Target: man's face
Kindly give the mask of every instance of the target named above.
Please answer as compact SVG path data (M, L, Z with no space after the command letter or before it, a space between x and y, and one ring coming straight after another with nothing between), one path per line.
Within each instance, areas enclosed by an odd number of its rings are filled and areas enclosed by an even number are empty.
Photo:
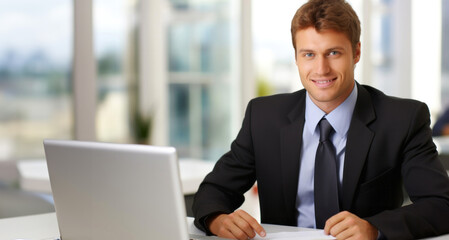
M312 26L306 29L300 30L296 33L296 64L298 68L302 84L308 92L313 102L326 113L330 112L341 104L350 94L355 83L354 76L354 72L355 64L360 60L360 42L357 45L354 56L351 43L345 34L332 30L328 30L318 33Z

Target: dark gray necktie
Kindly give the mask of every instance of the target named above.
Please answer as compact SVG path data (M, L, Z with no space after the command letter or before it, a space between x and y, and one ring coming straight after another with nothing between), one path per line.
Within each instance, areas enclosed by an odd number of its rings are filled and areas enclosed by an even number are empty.
M329 138L333 131L332 127L324 117L319 123L320 133L320 138L315 160L314 195L316 226L318 228L323 229L327 219L339 212L338 181L336 163L336 155L335 148Z

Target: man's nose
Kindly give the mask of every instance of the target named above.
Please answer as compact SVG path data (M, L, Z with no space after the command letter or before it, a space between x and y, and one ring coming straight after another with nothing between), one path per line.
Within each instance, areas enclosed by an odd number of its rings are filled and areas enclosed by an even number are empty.
M328 60L325 56L321 56L317 58L316 67L316 74L324 75L328 73L329 73L330 69Z

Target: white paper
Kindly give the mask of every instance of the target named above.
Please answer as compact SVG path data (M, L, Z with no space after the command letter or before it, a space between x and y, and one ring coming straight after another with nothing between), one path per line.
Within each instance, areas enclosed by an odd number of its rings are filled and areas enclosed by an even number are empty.
M333 237L334 236L324 234L324 230L316 230L312 231L307 231L287 232L267 233L267 234L264 238L257 236L253 239L258 240L269 240L273 239L288 240L299 240L297 239L306 240L312 240L337 239Z

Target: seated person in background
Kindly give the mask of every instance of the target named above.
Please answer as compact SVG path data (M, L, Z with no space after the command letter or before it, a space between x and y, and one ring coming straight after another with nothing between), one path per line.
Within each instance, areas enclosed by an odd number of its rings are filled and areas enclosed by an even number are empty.
M449 135L449 108L445 110L445 111L437 120L433 128L432 133L433 136L445 136Z
M414 100L391 97L372 87L357 83L354 78L354 69L361 56L360 22L352 7L343 0L310 0L297 11L292 21L291 31L296 61L301 81L305 89L292 93L256 98L249 102L241 128L229 151L218 160L212 172L205 177L196 194L193 206L196 226L207 233L227 238L249 239L256 235L265 236L264 228L244 210L237 210L245 200L243 194L257 182L262 223L286 225L313 228L324 228L324 232L340 239L416 239L449 233L449 179L439 159L431 134L429 110L425 103ZM411 205L403 206L403 185L412 201Z

